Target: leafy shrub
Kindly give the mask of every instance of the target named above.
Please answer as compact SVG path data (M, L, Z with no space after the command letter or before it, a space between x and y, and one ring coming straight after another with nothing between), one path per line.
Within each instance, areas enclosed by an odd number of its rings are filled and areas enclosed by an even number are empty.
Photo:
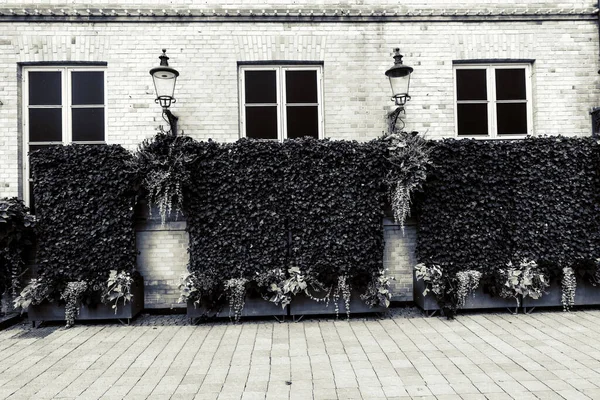
M278 297L275 293L285 281L294 280L290 270L302 275L312 287L330 287L329 293L343 295L351 285L364 290L373 279L378 279L382 266L383 243L382 208L386 191L385 181L387 162L385 158L386 145L381 141L365 143L308 139L292 140L282 143L242 139L235 143L196 142L185 150L193 153L186 156L195 160L189 164L189 183L184 186L184 207L190 239L190 271L195 277L184 280L185 299L196 300L201 297L204 305L215 306L225 301L220 294L226 292L225 284L233 279L246 283L248 290L262 291L264 295L282 302L289 293ZM235 293L239 298L239 284Z
M218 144L214 142L195 142L192 149L196 161L190 165L190 183L184 186L184 210L187 221L187 229L190 235L189 250L190 257L189 270L195 277L196 291L192 292L192 296L201 296L205 304L217 304L225 301L221 296L225 291L225 282L235 278L243 278L250 282L263 272L287 266L287 246L288 234L286 230L285 210L287 206L283 188L282 161L279 143L243 140L234 144Z
M48 300L58 301L70 282L86 282L77 287L78 296L86 296L79 293L84 285L86 294L101 292L105 287L111 270L134 272L136 255L133 210L136 192L137 172L130 153L118 145L72 145L68 146L53 146L36 151L30 155L34 184L33 193L36 207L38 243L37 262L37 276L51 290L47 294Z
M35 217L29 214L29 210L22 201L16 198L2 198L0 201L0 295L10 288L14 297L21 285L21 277L23 273L24 260L23 259L25 249L32 244L34 238L33 231L35 223Z
M420 262L439 265L446 273L452 275L459 271L476 270L481 272L489 292L499 294L503 287L496 273L510 262L516 265L524 259L536 261L544 276L560 280L563 268L571 266L581 275L596 276L596 259L600 256L599 157L598 144L591 138L546 137L513 141L445 140L435 144L431 154L433 164L419 204L419 226L417 246L417 255ZM593 263L595 270L588 268Z

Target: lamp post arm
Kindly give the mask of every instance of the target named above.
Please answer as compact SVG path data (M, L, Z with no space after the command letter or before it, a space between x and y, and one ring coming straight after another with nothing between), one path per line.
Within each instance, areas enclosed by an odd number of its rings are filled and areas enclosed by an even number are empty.
M169 125L169 130L165 132L163 132L173 136L177 136L177 127L178 117L172 114L170 110L164 107L163 112L163 118ZM162 131L162 126L161 129Z

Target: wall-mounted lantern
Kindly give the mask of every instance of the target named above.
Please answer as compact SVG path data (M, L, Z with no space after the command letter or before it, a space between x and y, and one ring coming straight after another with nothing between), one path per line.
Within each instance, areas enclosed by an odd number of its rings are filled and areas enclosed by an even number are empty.
M405 111L404 107L406 103L411 98L409 94L410 78L413 68L403 64L402 60L403 56L400 52L400 48L395 48L393 57L394 59L394 65L384 73L389 79L392 91L392 99L398 107L390 115L391 121L391 130L393 132L400 113ZM404 127L404 122L402 127Z
M172 103L176 102L174 95L176 82L179 72L173 68L169 67L168 62L169 57L166 54L166 49L162 49L163 55L159 56L160 62L160 66L151 69L149 72L152 77L156 94L155 102L161 106L163 110L163 119L169 123L169 131L164 131L161 125L160 129L163 133L177 135L177 122L178 118L171 113L169 109Z

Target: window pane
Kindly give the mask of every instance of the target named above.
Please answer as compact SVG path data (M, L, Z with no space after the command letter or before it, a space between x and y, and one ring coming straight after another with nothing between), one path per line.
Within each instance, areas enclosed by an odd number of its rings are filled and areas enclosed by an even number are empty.
M105 139L104 130L104 108L72 108L72 141L102 141Z
M61 105L61 72L28 72L29 80L29 105Z
M525 69L521 68L517 69L495 69L496 81L496 96L497 100L522 100L526 99Z
M104 105L104 73L101 71L96 71L94 72L72 72L71 78L72 104L75 105Z
M507 104L497 104L497 114L498 134L520 134L522 135L527 134L527 107L526 103L509 103Z
M276 86L276 71L245 71L245 103L277 103Z
M246 137L261 139L278 139L277 130L277 106L260 106L258 107L246 107Z
M458 135L488 135L488 127L487 104L457 104L458 120Z
M294 107L287 107L287 137L292 139L307 136L318 138L318 106L296 106Z
M487 100L486 71L485 69L456 69L457 89L457 100Z
M287 103L318 103L317 90L317 72L313 70L314 71L286 71L286 97Z
M43 108L39 109L31 108L29 110L29 142L52 141L62 141L62 110L59 108Z

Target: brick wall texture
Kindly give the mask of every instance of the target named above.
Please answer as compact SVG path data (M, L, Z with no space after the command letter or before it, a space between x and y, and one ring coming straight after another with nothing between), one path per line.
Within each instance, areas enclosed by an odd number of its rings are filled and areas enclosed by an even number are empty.
M414 67L411 83L412 100L407 104L406 127L436 139L455 136L453 61L475 59L532 59L533 131L535 135L559 134L585 136L591 133L589 110L598 105L599 33L595 1L522 1L517 5L508 0L468 1L435 0L382 1L313 1L309 0L256 2L213 0L195 2L187 0L159 1L80 1L30 0L0 3L0 189L0 196L23 196L21 62L107 62L107 141L134 150L139 142L155 133L162 122L148 70L157 65L161 47L167 49L171 65L180 71L173 113L179 117L179 129L199 140L235 141L239 138L238 61L318 61L323 63L324 136L334 139L368 140L380 136L386 129L385 116L393 108L384 71L392 65L391 48L401 47L405 63ZM186 265L186 235L178 224L179 228L146 227L138 232L139 266L147 280L147 307L169 307L176 301L178 280ZM403 234L397 226L386 225L385 263L396 277L395 299L411 299L411 268L414 263L415 225L409 225ZM312 13L326 16L318 21L301 18ZM266 15L286 15L280 20L261 16ZM148 18L150 7L159 16ZM137 15L147 17L141 24Z

